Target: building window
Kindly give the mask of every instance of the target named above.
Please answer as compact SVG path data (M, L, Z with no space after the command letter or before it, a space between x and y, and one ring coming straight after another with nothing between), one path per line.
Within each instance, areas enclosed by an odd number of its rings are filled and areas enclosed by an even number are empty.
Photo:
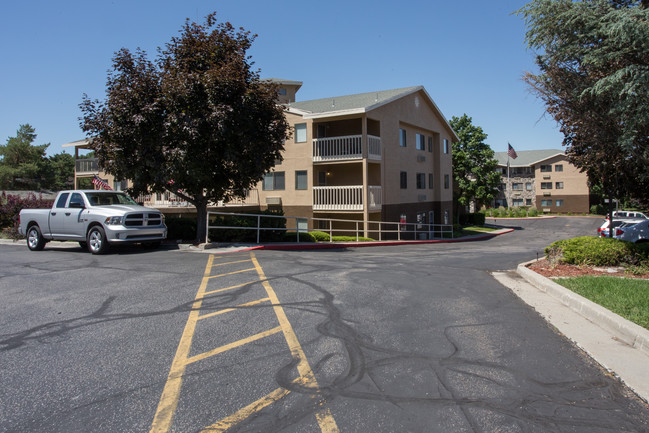
M524 201L521 197L521 199L513 199L513 206L522 207L524 202Z
M428 137L428 152L431 152L432 154L433 148L433 137Z
M563 172L563 165L561 164L555 164L555 172Z
M532 199L528 199L530 198L526 199L526 206L532 206Z
M278 92L278 94L282 96L286 96L287 94L287 89L285 88L280 88Z
M449 152L449 141L448 139L444 139L443 142L443 152L444 154L448 154Z
M400 147L407 147L406 132L406 130L400 128L399 131L399 141Z
M522 191L523 187L523 184L521 183L512 183L512 190L518 191Z
M563 199L557 199L556 202L556 206L559 207L563 206Z
M306 123L301 123L303 124L296 124L295 127L295 142L297 143L306 142L307 140L307 127Z
M449 189L450 185L450 176L447 174L445 174L444 177L444 187L445 189Z
M541 189L552 189L552 182L541 182Z
M426 146L425 140L425 136L417 133L416 136L416 149L419 150L425 150L425 144Z
M526 182L525 187L526 190L528 191L532 191L533 187L531 182Z
M540 171L543 172L552 172L552 166L550 165L541 165L540 167Z
M546 207L552 206L553 204L553 200L549 199L543 199L545 200L541 200L541 206Z
M272 172L264 174L263 184L262 188L269 191L272 190L285 190L285 177L284 172Z
M295 174L295 189L298 190L305 190L308 188L308 184L307 171L305 170L303 171L296 171Z
M428 175L428 187L429 189L433 189L433 175L434 174L430 173Z
M502 183L500 183L498 187L499 190L504 192L506 189L506 184Z
M417 173L416 176L416 188L419 189L425 189L425 174L423 173Z
M403 171L401 171L400 174L400 188L403 189L407 189L407 172Z
M564 187L564 182L556 182L555 185L555 189L563 189Z

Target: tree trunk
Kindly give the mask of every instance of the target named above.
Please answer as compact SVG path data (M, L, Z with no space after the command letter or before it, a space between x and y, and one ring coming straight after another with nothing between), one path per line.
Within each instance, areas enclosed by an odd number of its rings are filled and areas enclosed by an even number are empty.
M195 205L197 212L197 227L196 242L200 244L201 243L207 243L207 224L208 220L207 215L207 200L199 200Z

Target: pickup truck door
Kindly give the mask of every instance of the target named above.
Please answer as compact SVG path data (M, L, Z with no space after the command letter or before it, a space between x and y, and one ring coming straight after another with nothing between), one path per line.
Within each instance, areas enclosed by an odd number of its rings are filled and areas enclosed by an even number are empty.
M66 238L71 239L76 239L85 240L84 222L82 220L82 215L86 206L82 194L78 193L72 193L67 207L64 211L64 226L63 228Z
M57 200L53 208L51 209L49 221L49 227L51 235L55 238L63 236L65 232L64 227L65 222L66 218L66 212L70 212L66 207L67 201L70 194L68 193L62 193Z

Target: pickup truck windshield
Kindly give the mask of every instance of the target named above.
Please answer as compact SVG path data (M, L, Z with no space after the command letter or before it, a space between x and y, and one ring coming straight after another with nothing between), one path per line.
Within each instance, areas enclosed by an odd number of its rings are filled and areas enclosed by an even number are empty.
M85 193L91 205L96 206L124 205L137 205L137 203L131 198L125 194L121 193L107 193L104 192L100 193Z

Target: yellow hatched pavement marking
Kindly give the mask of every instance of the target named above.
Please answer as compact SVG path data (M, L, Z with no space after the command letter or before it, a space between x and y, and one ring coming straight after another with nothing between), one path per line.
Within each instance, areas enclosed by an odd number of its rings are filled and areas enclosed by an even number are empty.
M271 300L268 298L263 298L258 300L242 304L232 308L225 309L199 316L197 320L202 320L211 317L217 316L226 313L252 306Z
M264 287L270 299L277 317L279 321L293 358L298 361L297 368L300 375L305 385L317 390L319 386L303 350L274 290L271 286L266 277L253 252L251 252L251 258ZM315 414L322 433L335 433L339 431L336 423L329 409L325 408Z
M243 270L212 276L210 274L213 267L220 266L228 263L214 264L214 255L209 256L202 281L196 296L172 364L151 428L149 433L165 433L170 430L179 399L183 376L187 365L274 334L283 332L293 358L299 361L297 367L300 377L296 381L317 390L318 383L288 319L274 291L268 282L262 269L253 253L250 253L251 260L244 260L229 263L240 263L252 260L255 267ZM258 304L270 300L280 326L190 358L191 344L198 320L218 315L239 308ZM267 298L240 305L234 308L211 313L201 316L200 309L203 299L206 295L245 286L260 281L268 294ZM289 394L288 390L280 388L207 428L204 432L222 432ZM209 292L206 291L208 281L213 278L256 270L261 279ZM338 433L338 428L329 409L325 408L315 414L322 433Z
M187 365L186 361L190 352L192 339L200 312L202 301L207 285L215 256L210 255L206 266L201 284L197 293L187 322L182 335L164 388L159 403L150 431L150 433L165 433L169 431L178 402L182 383L182 378Z

